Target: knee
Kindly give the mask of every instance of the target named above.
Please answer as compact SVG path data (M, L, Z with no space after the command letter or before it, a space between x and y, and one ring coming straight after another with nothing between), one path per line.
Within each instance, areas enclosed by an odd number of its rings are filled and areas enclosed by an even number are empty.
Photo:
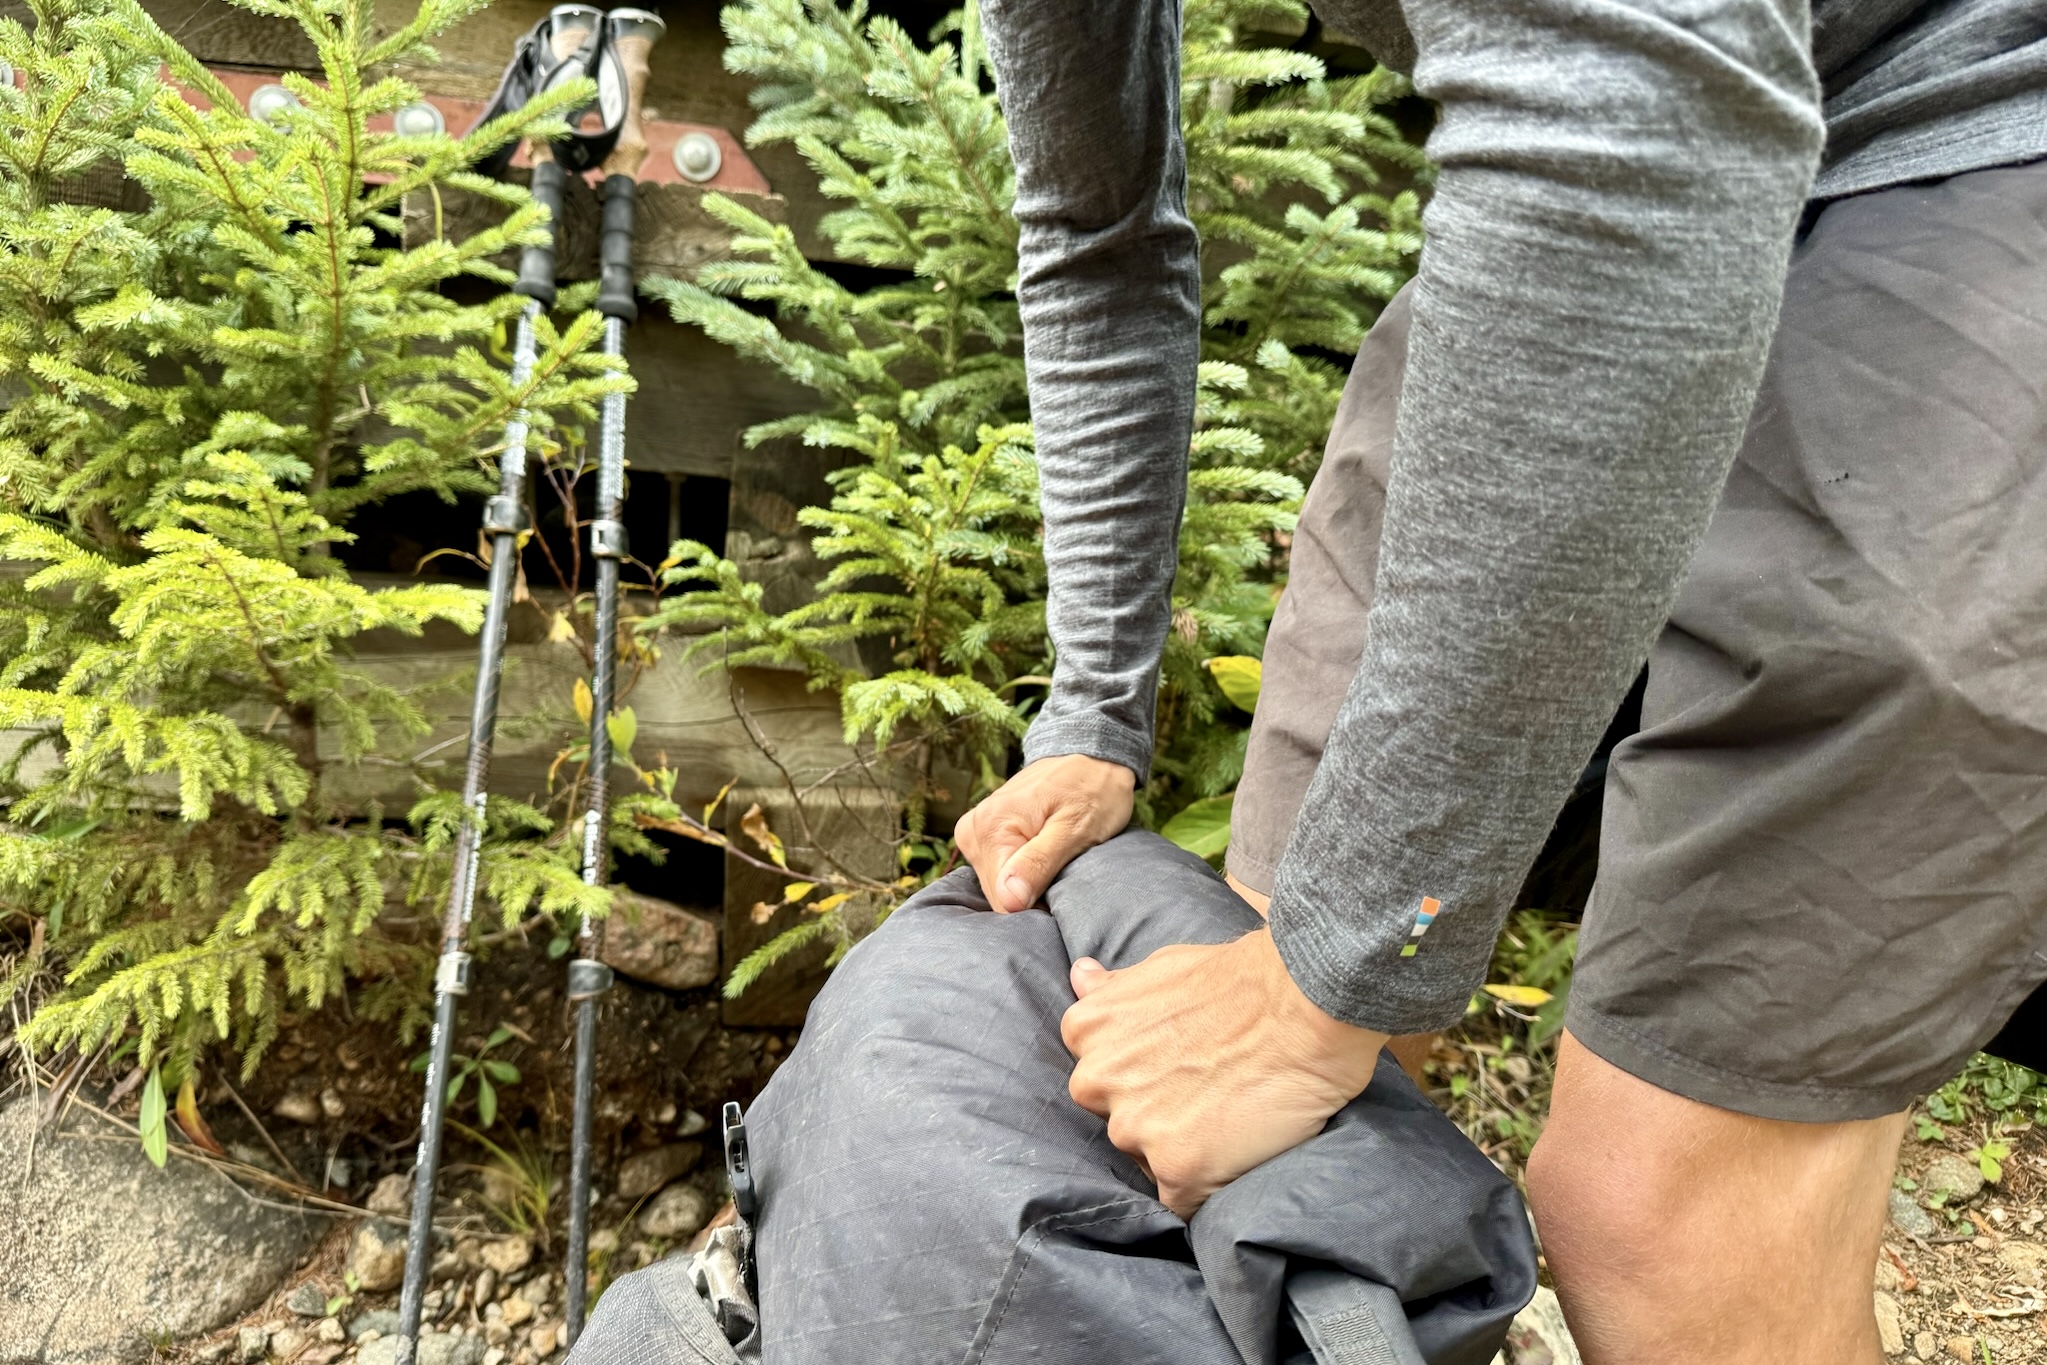
M1688 1219L1681 1214L1682 1198L1670 1188L1666 1170L1652 1160L1637 1160L1597 1143L1580 1140L1562 1124L1545 1133L1531 1155L1526 1172L1527 1192L1546 1257L1553 1264L1595 1261L1618 1268L1667 1265L1688 1235Z

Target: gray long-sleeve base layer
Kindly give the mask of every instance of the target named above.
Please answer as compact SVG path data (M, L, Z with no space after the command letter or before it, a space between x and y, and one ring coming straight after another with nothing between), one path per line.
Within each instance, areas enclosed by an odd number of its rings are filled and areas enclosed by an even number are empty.
M1284 961L1307 994L1335 1017L1396 1034L1442 1027L1460 1014L1531 859L1654 638L1722 487L1760 380L1799 214L1812 191L1836 194L2047 155L2047 0L1822 0L1815 15L1807 0L1410 0L1404 7L1337 0L1344 27L1411 61L1417 89L1442 111L1427 150L1442 170L1426 219L1373 610L1363 658L1277 875L1271 923ZM1039 436L1057 674L1025 756L1082 752L1147 770L1158 655L1167 621L1197 354L1198 250L1187 217L1175 105L1179 10L1171 0L989 0L983 7L1018 167L1026 353Z

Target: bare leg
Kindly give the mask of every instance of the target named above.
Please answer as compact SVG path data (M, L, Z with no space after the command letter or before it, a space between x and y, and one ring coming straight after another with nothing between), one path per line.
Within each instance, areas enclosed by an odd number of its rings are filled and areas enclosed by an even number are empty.
M1570 1327L1588 1365L1881 1365L1872 1306L1872 1276L1905 1115L1838 1123L1796 1123L1754 1118L1679 1097L1610 1065L1567 1034L1563 1040L1551 1116L1528 1167L1529 1194Z

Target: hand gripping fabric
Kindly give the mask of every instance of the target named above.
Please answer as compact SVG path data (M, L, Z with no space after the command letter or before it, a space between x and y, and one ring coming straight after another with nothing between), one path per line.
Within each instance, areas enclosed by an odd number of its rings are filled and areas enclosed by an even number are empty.
M1128 833L1076 859L1046 895L1050 911L991 915L970 871L953 874L913 898L842 963L810 1011L802 1041L747 1115L760 1202L755 1232L764 1365L1014 1365L1488 1365L1536 1281L1526 1210L1511 1184L1386 1060L1366 1093L1334 1117L1323 1133L1220 1190L1188 1225L1156 1200L1154 1187L1065 1090L1072 1061L1059 1036L1071 961L1083 955L1123 968L1170 944L1228 942L1260 922L1202 861L1147 833Z

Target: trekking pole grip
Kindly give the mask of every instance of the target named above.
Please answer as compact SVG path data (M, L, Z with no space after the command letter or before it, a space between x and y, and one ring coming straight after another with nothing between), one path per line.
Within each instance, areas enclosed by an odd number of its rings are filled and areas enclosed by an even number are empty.
M596 306L602 315L631 323L637 315L632 264L636 177L649 151L643 128L644 93L650 74L650 51L665 33L665 23L650 11L632 8L613 9L608 16L613 47L625 75L627 102L617 144L602 166L605 175L600 248L600 290Z
M605 178L600 249L600 289L596 303L597 310L606 317L632 322L637 316L633 270L633 240L637 182L629 174L611 174Z
M551 157L540 157L537 147L532 172L531 192L534 203L544 209L548 216L546 244L530 245L522 250L518 279L513 287L515 292L537 301L544 307L551 307L556 296L555 273L555 247L558 240L566 177L565 169Z

